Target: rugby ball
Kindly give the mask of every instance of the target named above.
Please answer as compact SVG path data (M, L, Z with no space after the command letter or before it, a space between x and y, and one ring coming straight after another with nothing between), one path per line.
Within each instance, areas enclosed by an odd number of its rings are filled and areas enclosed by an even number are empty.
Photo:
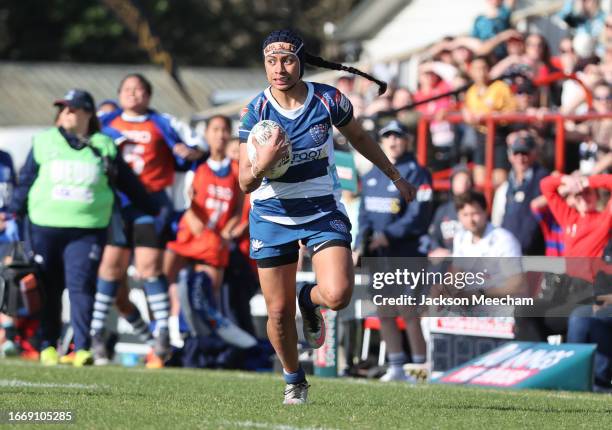
M273 143L270 140L273 130L276 128L280 129L281 137L288 143L286 154L273 166L264 172L265 177L272 179L278 178L285 174L291 164L292 151L291 150L291 144L285 131L277 122L270 120L263 120L254 125L247 140L247 150L249 159L252 163L256 163L257 154L255 145L268 145Z

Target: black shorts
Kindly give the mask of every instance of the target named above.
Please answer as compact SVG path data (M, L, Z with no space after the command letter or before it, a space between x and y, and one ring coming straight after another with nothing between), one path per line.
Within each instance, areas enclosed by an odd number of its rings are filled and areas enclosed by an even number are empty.
M145 247L159 249L166 249L166 243L171 239L171 230L169 226L165 226L162 231L158 233L154 223L137 223L124 220L119 210L114 210L108 230L107 239L107 244L118 247L131 249L137 247Z
M494 168L509 170L511 166L508 159L508 148L506 142L506 133L502 132L498 130L495 135L494 150ZM479 132L477 132L477 143L474 152L474 161L477 166L485 166L486 135Z

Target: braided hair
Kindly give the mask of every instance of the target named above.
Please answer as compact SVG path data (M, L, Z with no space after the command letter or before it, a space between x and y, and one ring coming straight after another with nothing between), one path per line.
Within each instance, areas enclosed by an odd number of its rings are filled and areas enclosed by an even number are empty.
M274 31L266 37L263 43L264 52L266 47L272 43L279 42L284 42L292 45L296 48L294 53L300 61L300 78L303 76L305 63L317 67L340 71L344 71L350 73L363 77L375 83L379 86L379 95L385 94L387 87L387 83L377 79L370 75L355 68L338 63L328 61L320 57L311 54L305 51L303 40L299 34L289 29L283 29Z

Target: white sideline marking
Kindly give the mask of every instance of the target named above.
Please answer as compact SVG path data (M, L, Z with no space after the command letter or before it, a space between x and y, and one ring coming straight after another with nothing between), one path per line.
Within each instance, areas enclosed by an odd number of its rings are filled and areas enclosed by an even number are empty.
M40 388L65 388L88 389L96 389L103 388L102 386L95 384L90 385L77 383L46 383L32 382L14 379L10 380L6 379L0 379L0 387L17 387Z
M328 427L297 427L289 425L281 424L275 424L263 422L245 421L227 421L225 420L220 422L221 424L231 426L251 428L257 428L277 430L334 430Z

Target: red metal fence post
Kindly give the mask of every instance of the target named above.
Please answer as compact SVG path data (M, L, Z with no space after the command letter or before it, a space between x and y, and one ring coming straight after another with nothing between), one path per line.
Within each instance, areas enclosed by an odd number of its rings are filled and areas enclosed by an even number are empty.
M417 162L422 166L427 166L427 147L429 124L429 120L425 117L420 117L417 127Z
M496 123L492 116L489 115L486 120L486 124L487 130L485 146L485 172L486 170L484 188L485 194L489 208L491 211L493 198L493 181L494 159L494 154Z

